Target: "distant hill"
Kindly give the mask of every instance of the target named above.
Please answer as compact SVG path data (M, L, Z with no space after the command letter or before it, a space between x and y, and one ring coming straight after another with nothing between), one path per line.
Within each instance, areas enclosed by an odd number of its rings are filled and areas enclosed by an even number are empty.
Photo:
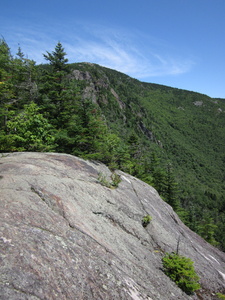
M105 117L110 128L125 140L133 131L138 135L140 143L145 154L155 152L165 166L168 161L172 162L174 173L179 185L181 204L188 210L192 229L197 230L197 224L201 219L205 221L212 218L217 220L217 239L225 245L225 241L223 236L225 215L225 198L224 194L225 186L224 182L225 176L225 156L224 152L225 140L225 99L214 99L202 94L155 84L141 82L122 73L90 63L70 64L76 83L83 86L83 97L88 98L97 103Z

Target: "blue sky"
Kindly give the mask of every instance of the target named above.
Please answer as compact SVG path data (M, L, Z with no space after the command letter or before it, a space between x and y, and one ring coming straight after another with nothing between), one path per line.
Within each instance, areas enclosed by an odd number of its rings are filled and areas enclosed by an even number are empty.
M156 83L206 94L212 97L225 98L225 0L89 0L6 0L0 0L2 3L0 13L0 34L6 41L11 49L12 54L16 53L19 45L27 56L39 63L44 63L43 54L47 51L51 52L59 40L63 45L70 63L77 62L93 62L122 72L142 81Z

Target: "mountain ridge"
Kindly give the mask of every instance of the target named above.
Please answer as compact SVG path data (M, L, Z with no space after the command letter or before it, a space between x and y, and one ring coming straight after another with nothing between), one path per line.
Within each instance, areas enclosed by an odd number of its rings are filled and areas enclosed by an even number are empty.
M149 151L155 152L166 165L166 161L171 161L176 174L176 178L182 191L180 196L182 204L192 214L202 216L202 204L192 209L193 202L203 202L203 208L213 219L217 218L215 213L209 213L215 198L217 199L216 209L221 211L225 200L223 196L225 189L223 175L225 170L223 150L225 143L225 126L224 117L225 107L224 99L213 99L206 95L190 91L149 83L141 82L122 73L98 65L77 63L70 66L77 71L76 81L86 82L90 93L84 92L84 98L88 97L100 106L109 127L124 139L133 131L139 136L141 143L146 148L144 152ZM224 215L218 225L223 227ZM86 72L87 79L83 78L82 72ZM223 239L220 233L219 239Z

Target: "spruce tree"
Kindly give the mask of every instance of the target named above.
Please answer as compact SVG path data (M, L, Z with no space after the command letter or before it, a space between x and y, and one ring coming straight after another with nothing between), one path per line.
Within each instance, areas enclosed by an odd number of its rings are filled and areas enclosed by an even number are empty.
M65 86L67 80L66 75L68 71L68 67L67 63L69 59L65 58L66 54L62 45L59 41L56 46L54 51L51 53L47 51L47 54L43 54L45 59L50 62L51 67L44 70L40 77L40 92L41 96L38 102L42 104L49 110L51 110L51 115L52 119L50 120L54 126L58 128L61 127L61 123L60 116L64 110L65 94L64 92L66 88Z
M175 179L172 168L172 164L170 163L167 164L166 181L166 188L164 193L165 195L166 201L172 206L175 211L179 208L179 201L177 196L178 192L178 185Z
M47 54L43 54L44 58L48 61L49 61L51 66L53 67L53 71L59 72L62 71L67 71L67 67L69 67L65 64L69 61L67 60L69 59L65 58L66 54L62 45L59 41L55 47L55 51L51 51L53 52L51 53L47 51L46 50Z
M8 109L8 104L14 100L15 96L15 90L13 84L13 60L10 51L10 49L4 39L0 39L0 129L4 129L7 121L7 116L6 116Z

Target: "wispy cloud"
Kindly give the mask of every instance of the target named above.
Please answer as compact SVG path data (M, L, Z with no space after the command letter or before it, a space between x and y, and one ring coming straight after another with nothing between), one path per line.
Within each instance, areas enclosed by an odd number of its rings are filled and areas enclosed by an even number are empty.
M5 29L5 38L15 55L19 43L24 53L28 53L30 59L34 60L38 63L44 63L43 53L53 50L58 40L61 41L67 53L70 62L90 62L99 64L125 73L133 77L143 80L152 77L157 76L176 75L188 72L194 64L193 60L187 57L186 53L177 55L176 51L155 38L143 36L140 32L131 32L125 31L119 28L107 28L103 27L77 23L76 26L72 26L65 28L56 28L48 29L47 33L44 28L16 28L10 28L7 34L7 29Z
M85 34L85 38L80 37L76 44L67 44L68 53L72 58L76 58L80 61L85 61L97 63L104 66L121 71L139 79L144 79L150 77L157 76L176 75L188 72L194 64L193 60L188 57L187 58L185 53L183 56L176 54L174 50L164 43L154 38L144 36L139 32L130 33L120 29L95 28L91 26L84 32L88 34L88 38Z

